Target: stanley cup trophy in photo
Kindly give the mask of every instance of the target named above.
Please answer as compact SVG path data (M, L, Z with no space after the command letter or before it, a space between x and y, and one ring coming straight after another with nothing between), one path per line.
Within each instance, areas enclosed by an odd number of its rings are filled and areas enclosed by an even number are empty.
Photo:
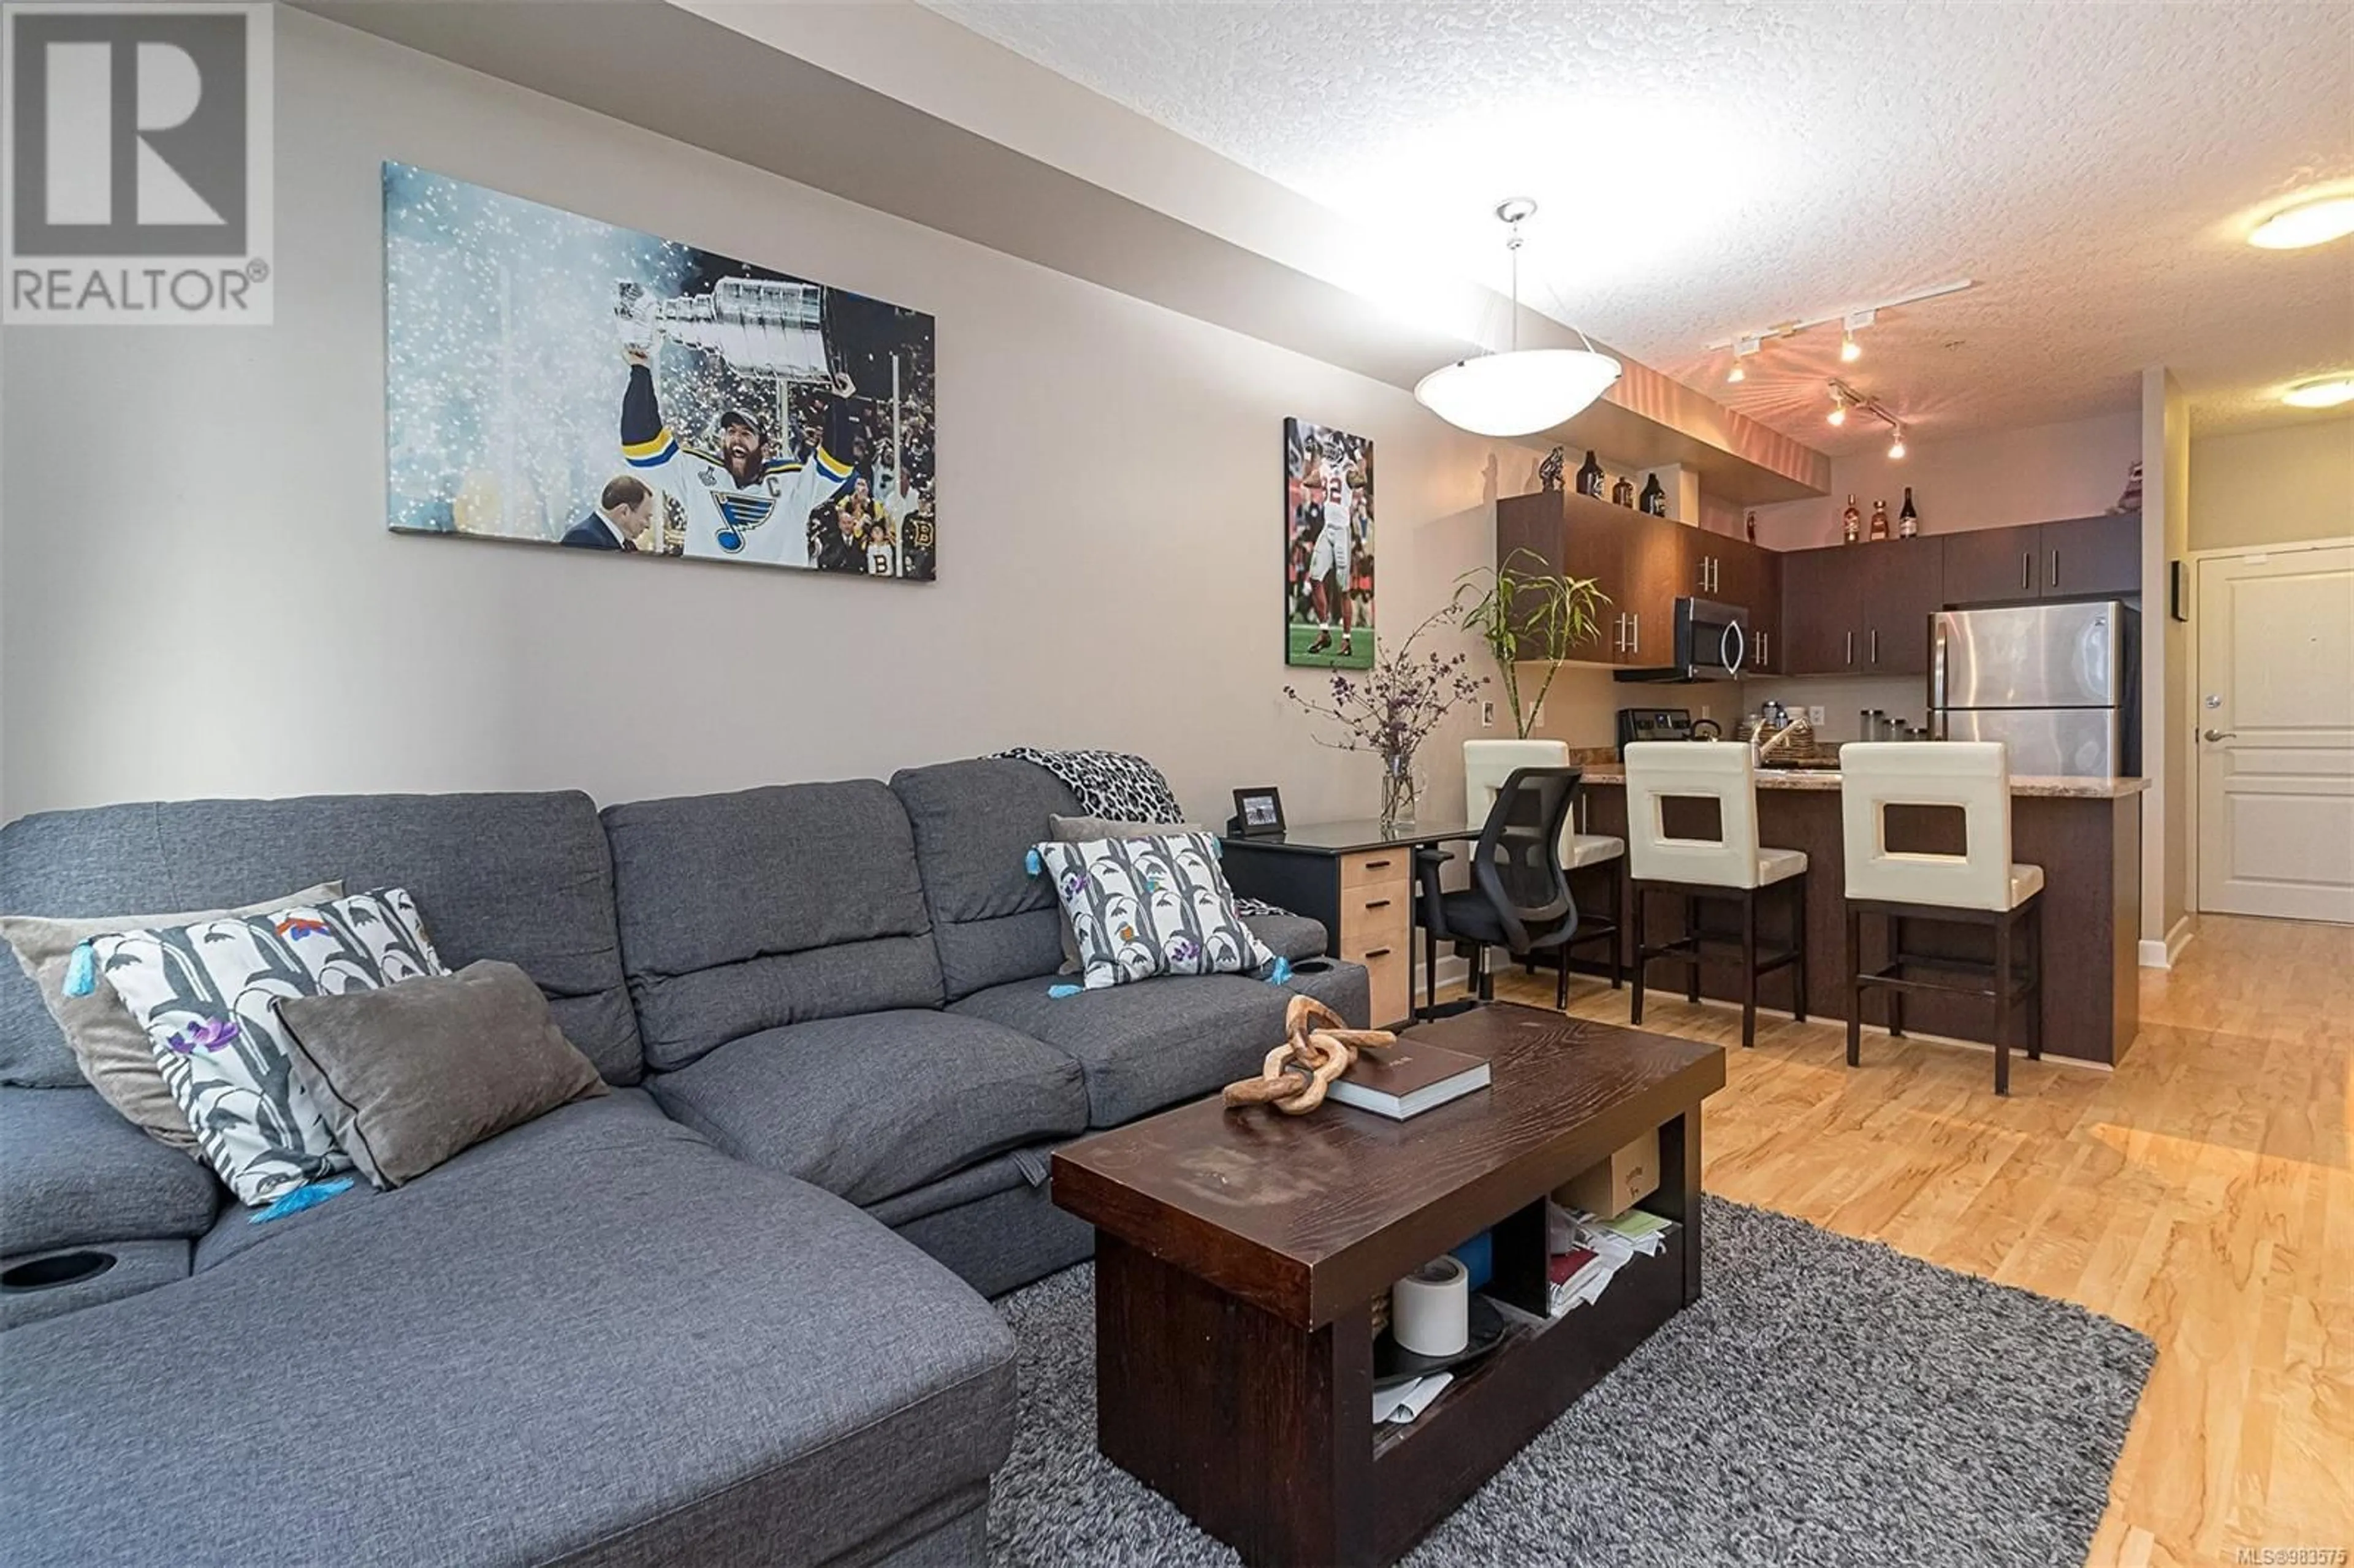
M389 521L395 530L466 535L578 546L643 556L733 561L901 579L931 580L937 569L933 324L929 315L398 164L385 166Z

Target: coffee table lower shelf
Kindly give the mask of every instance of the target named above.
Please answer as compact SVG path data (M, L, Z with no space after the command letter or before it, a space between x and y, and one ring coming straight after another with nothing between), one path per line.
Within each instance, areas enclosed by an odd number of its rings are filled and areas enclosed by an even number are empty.
M1313 1330L1301 1330L1099 1229L1096 1277L1099 1448L1110 1460L1167 1497L1251 1564L1351 1564L1394 1562L1698 1293L1686 1252L1698 1247L1696 1202L1687 1221L1669 1231L1661 1253L1627 1264L1598 1299L1538 1327L1517 1328L1504 1344L1460 1375L1416 1423L1375 1428L1372 1421L1372 1334L1369 1302Z

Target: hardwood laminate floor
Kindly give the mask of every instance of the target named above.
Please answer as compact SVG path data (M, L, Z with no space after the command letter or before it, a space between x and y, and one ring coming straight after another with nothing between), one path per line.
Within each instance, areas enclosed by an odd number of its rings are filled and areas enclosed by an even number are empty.
M2354 1074L2354 928L2209 916L2172 972L2142 970L2141 1034L2115 1071L2013 1059L2011 1097L1992 1095L1990 1054L1967 1046L1892 1039L1868 1027L1861 1068L1844 1065L1844 1026L1761 1014L1755 1049L1739 1048L1739 1008L1650 994L1645 1026L1728 1045L1728 1083L1704 1113L1705 1180L1710 1190L1973 1274L2079 1303L2150 1334L2159 1351L2089 1562L2129 1567L2296 1561L2261 1548L2354 1549L2354 1165L2349 1164L2349 1074ZM1584 976L1574 977L1570 1013L1624 1023L1628 997ZM1554 980L1506 972L1498 997L1550 1007Z

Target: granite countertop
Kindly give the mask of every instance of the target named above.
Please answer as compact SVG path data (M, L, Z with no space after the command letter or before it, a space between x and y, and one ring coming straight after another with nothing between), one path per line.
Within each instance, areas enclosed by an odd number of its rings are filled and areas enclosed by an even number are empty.
M2115 800L2142 792L2149 786L2146 779L2029 776L2013 775L2009 784L2014 797L2068 798L2095 800ZM1841 776L1837 770L1818 768L1783 769L1762 768L1755 772L1757 789L1834 792L1841 787ZM1624 784L1624 766L1614 762L1585 764L1583 777L1589 785Z

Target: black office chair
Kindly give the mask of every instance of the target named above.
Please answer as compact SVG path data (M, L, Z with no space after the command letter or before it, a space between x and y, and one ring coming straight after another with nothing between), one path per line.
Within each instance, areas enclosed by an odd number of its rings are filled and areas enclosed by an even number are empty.
M1515 770L1502 784L1471 855L1472 886L1449 893L1440 887L1441 868L1452 855L1431 849L1417 854L1418 913L1425 931L1426 1016L1440 1016L1436 1001L1437 953L1442 940L1469 950L1472 988L1479 1001L1492 1001L1494 984L1484 958L1490 945L1532 958L1552 953L1557 969L1557 1005L1566 1007L1569 948L1577 938L1577 914L1560 854L1562 834L1583 775L1577 768L1527 768Z

